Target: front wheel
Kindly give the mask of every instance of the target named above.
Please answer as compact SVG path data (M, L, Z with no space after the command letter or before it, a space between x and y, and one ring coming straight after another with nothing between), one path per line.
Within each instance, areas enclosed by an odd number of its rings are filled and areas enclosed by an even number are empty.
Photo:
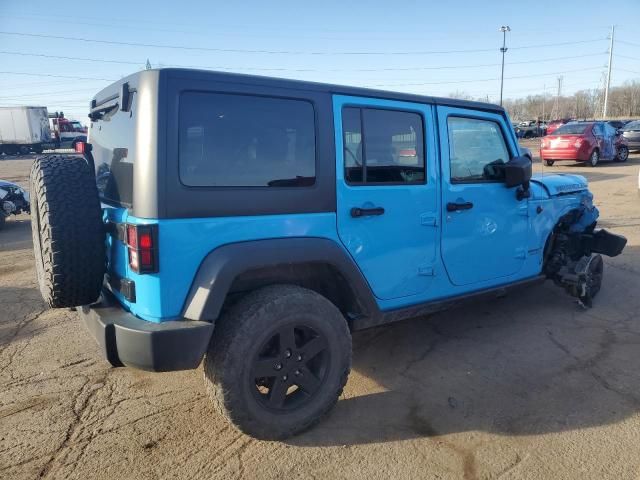
M554 160L547 160L545 161L546 165L550 167L554 165Z
M621 145L618 149L617 154L615 158L615 161L620 162L626 162L628 158L629 154L629 150L627 146L625 145Z
M591 167L595 167L598 164L599 160L599 152L598 150L594 150L590 156L589 161L589 163Z
M591 307L593 299L598 293L600 291L603 277L604 265L602 257L600 254L595 254L590 257L584 259L586 266L584 269L585 281L584 287L582 293L579 298L580 302L587 307Z
M311 290L289 285L275 285L259 289L246 295L216 322L215 332L205 358L204 372L207 391L220 411L240 430L247 434L260 439L283 439L301 432L318 422L335 404L345 385L351 366L351 336L343 315L329 300Z

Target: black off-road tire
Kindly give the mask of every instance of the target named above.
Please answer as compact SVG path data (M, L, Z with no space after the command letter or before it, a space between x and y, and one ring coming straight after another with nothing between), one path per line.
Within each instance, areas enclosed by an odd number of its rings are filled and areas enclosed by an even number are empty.
M293 436L313 426L335 405L346 383L351 368L351 336L345 319L339 310L326 298L313 291L292 285L275 285L256 290L246 295L217 320L213 337L204 361L204 374L207 391L220 413L241 431L256 438L276 440ZM285 329L300 322L311 327L326 338L329 362L322 383L306 402L291 411L279 411L268 408L258 397L252 359L256 358L262 346L279 329Z
M554 165L554 160L545 160L546 165L550 167Z
M32 234L38 284L45 303L54 308L73 307L93 303L99 296L105 271L105 238L101 208L94 176L83 157L51 155L36 158L31 169L30 182Z

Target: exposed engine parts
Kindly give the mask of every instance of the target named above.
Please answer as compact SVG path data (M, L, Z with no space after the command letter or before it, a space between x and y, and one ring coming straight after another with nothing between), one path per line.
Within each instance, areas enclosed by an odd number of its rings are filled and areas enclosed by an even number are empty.
M0 180L0 229L3 226L7 217L12 214L16 215L25 212L30 213L30 207L29 196L27 192L19 186L10 182Z
M603 272L603 261L600 253L612 257L620 254L627 242L626 238L618 235L612 234L603 229L595 231L596 222L591 220L588 209L580 209L571 212L564 216L555 228L545 249L544 268L544 273L558 285L562 287L571 295L577 298L580 305L586 308L592 307L592 300L600 289ZM585 221L590 222L582 231Z

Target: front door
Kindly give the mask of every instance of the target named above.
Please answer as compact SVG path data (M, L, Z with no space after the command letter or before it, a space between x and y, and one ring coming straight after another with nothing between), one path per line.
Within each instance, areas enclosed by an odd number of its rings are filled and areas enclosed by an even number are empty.
M336 137L337 220L339 237L363 273L377 298L385 300L410 296L425 292L433 282L439 226L434 136L431 105L345 96L335 96L333 102Z
M507 277L517 274L523 265L527 254L528 214L528 200L517 200L515 188L508 189L502 181L492 179L490 162L506 162L517 154L517 148L508 132L505 118L497 114L446 107L437 107L440 137L443 193L442 206L443 220L441 246L443 261L451 282L456 285L470 285Z

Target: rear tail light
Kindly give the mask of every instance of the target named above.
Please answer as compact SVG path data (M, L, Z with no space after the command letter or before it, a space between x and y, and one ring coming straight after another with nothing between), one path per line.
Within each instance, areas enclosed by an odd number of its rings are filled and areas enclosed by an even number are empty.
M581 138L579 138L575 140L574 145L575 148L580 148L583 142L583 139Z
M126 229L126 242L128 249L129 266L135 273L154 273L158 272L158 238L156 225L137 225L127 224Z
M541 145L541 148L546 148L546 142L543 138L541 141L540 147Z
M86 143L81 141L77 141L75 145L75 152L78 153L84 154L85 152Z

